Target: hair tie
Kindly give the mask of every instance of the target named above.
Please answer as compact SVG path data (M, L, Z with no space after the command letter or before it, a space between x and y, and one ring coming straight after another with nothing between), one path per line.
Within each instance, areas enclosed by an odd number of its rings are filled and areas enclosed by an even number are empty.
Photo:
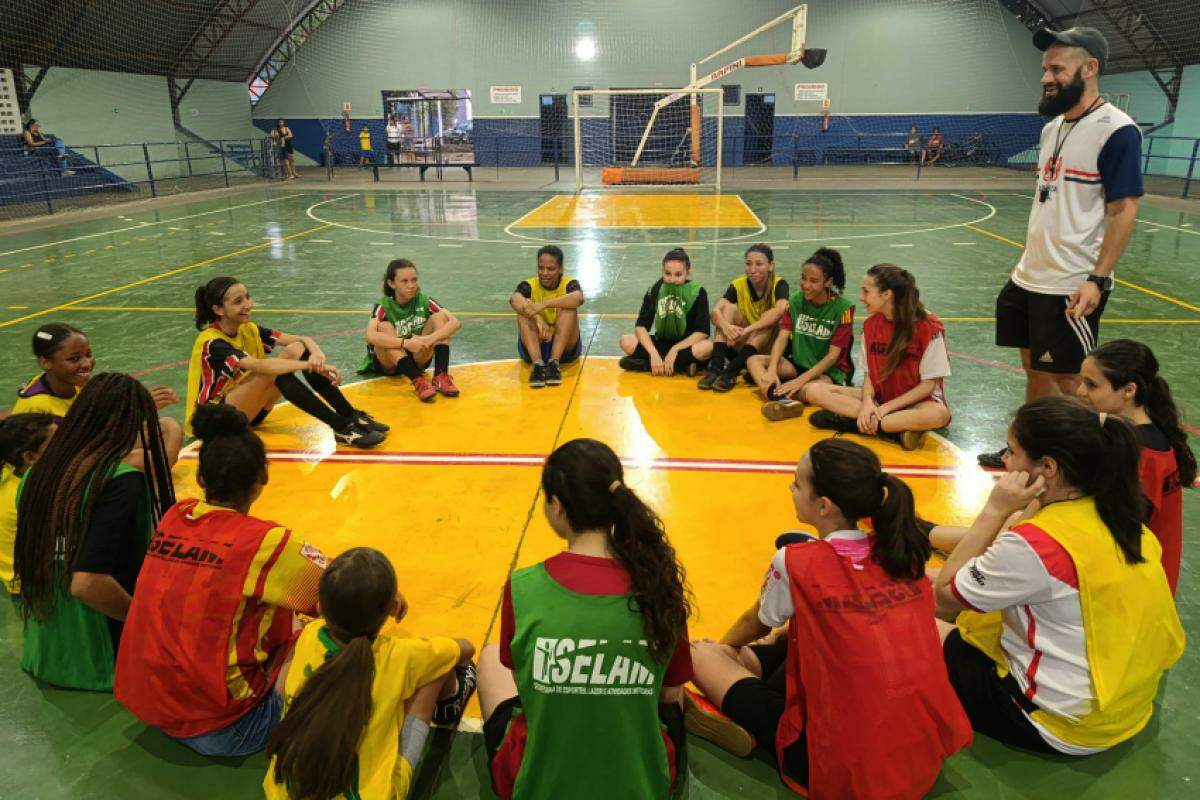
M621 479L617 479L612 482L608 487L608 491L615 494L616 490L622 485Z
M1099 412L1098 416L1099 420L1099 423L1102 428L1105 427L1108 416L1108 412Z
M54 336L50 333L45 331L40 330L35 333L35 335L37 338L45 340L52 340Z

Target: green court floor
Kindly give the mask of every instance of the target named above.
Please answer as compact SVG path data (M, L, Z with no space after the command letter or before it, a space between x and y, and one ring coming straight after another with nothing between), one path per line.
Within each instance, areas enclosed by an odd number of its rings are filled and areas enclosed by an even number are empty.
M568 269L585 287L583 336L590 355L614 355L667 248L682 243L692 256L695 277L715 296L741 269L741 251L752 240L775 245L778 271L794 282L804 257L821 244L842 248L853 293L863 270L883 260L898 263L917 274L926 306L946 321L954 374L946 384L955 418L945 436L967 452L1001 445L1005 419L1023 400L1023 381L1012 354L992 345L992 300L1019 256L1031 198L1015 192L740 191L765 228L511 228L513 223L554 196L539 192L440 190L386 192L258 190L32 231L0 234L0 386L0 412L11 407L14 390L36 371L29 349L31 333L41 322L66 321L87 331L101 370L119 370L184 391L186 363L195 334L190 318L194 287L216 275L235 274L251 288L259 320L282 330L317 335L330 358L351 373L362 355L361 333L387 261L404 256L419 264L423 290L463 317L464 329L454 340L454 363L513 357L515 335L506 300L518 282L534 273L535 247L550 240L564 245ZM37 685L19 670L20 623L7 601L0 606L0 751L6 766L0 798L257 797L265 765L260 756L220 765L194 755L136 721L109 696L62 691ZM947 763L933 796L993 797L1190 798L1200 731L1200 662L1192 647L1167 679L1150 729L1128 744L1087 760L1057 760L1024 755L982 738ZM1135 337L1153 346L1192 432L1200 425L1200 278L1200 215L1146 205L1117 275L1123 280L1106 311L1102 338ZM787 797L768 763L733 759L694 739L690 748L689 797ZM488 790L480 735L441 733L420 774L415 796L476 797ZM1187 493L1186 540L1179 606L1189 635L1200 633L1199 496Z

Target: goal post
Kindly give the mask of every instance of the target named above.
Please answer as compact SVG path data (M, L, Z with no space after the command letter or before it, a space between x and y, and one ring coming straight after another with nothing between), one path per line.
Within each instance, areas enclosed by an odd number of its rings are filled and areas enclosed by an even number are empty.
M576 189L622 186L659 186L682 185L720 190L723 136L723 91L718 88L690 89L607 89L573 90L572 106Z

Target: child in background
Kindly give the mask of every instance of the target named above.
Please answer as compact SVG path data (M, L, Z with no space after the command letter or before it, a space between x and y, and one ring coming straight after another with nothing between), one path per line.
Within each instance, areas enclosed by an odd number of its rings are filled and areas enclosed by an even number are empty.
M361 154L360 159L360 165L364 166L368 165L373 161L373 157L370 131L368 126L365 123L358 134L360 145Z
M280 718L281 705L276 682L296 637L296 613L316 614L317 585L327 560L321 551L279 523L250 516L250 508L268 482L268 464L263 443L252 431L244 414L228 404L199 406L192 423L201 443L197 479L206 499L179 500L161 519L140 572L117 656L114 697L139 718L203 755L235 757L262 750Z
M270 762L263 786L267 800L351 797L361 800L393 800L406 797L414 770L424 748L430 724L455 725L474 687L473 646L467 640L442 637L427 639L399 638L380 633L389 616L401 620L408 609L389 560L372 548L352 548L334 560L321 578L318 601L323 619L309 624L301 634L284 678L284 716L266 748Z
M853 341L854 304L843 296L846 280L841 256L836 250L821 247L805 263L802 269L800 290L789 295L789 312L782 317L770 355L753 355L747 362L748 370L767 402L760 410L767 419L774 421L797 417L803 413L807 386L813 382L825 382L843 386L849 383L854 369L850 354ZM792 351L785 356L790 341Z
M809 418L813 427L845 433L879 435L910 451L921 446L926 431L947 426L951 420L942 382L951 372L942 323L922 305L914 276L894 264L879 264L870 268L862 281L860 298L870 315L864 323L862 359L867 371L862 388L820 383L810 385L806 401L823 407Z
M57 417L48 413L22 413L0 418L0 582L5 590L14 595L19 592L14 582L13 560L17 525L17 494L21 478L27 470L41 455L57 428Z
M500 798L667 798L684 764L680 687L692 677L686 624L690 609L683 572L658 516L624 482L621 462L610 448L594 439L575 439L559 447L547 459L542 473L543 511L553 531L567 542L567 551L512 574L502 594L500 643L486 647L480 657L480 699L493 785Z
M70 325L57 323L49 323L39 327L33 334L32 349L42 372L26 383L18 392L18 398L12 410L14 414L37 412L51 413L60 419L64 417L78 393L91 377L96 362L87 337L82 331ZM148 388L158 410L178 401L178 395L167 386L154 386Z
M688 695L686 717L688 729L743 757L757 744L772 756L786 785L809 796L837 800L922 798L937 779L943 760L971 742L971 728L948 680L934 616L934 595L924 570L931 546L915 520L912 493L903 481L882 471L878 457L863 446L842 438L819 441L799 460L790 492L798 520L815 528L820 538L782 546L771 560L759 599L720 641L693 644L695 683L720 712ZM784 624L788 634L769 644L751 644ZM872 520L872 535L856 527L863 517Z
M668 376L678 372L694 376L699 366L708 359L713 347L708 338L710 330L708 299L705 289L691 280L691 261L685 250L677 248L666 253L662 262L662 278L646 291L635 326L635 333L621 336L619 346L626 355L619 362L622 369Z
M1178 585L1183 545L1183 510L1182 489L1193 487L1196 478L1197 463L1168 384L1158 373L1158 362L1150 348L1136 341L1124 339L1110 342L1094 350L1083 362L1077 394L1097 411L1120 415L1132 423L1142 445L1139 469L1141 489L1151 508L1148 526L1162 545L1162 562L1173 595Z
M407 259L397 259L390 262L385 272L382 288L383 296L374 306L365 333L368 354L359 370L360 374L404 375L410 379L418 398L426 402L433 400L437 393L453 398L460 394L449 373L451 337L461 329L461 323L453 314L421 291L417 266ZM424 371L432 361L434 368L432 384L426 377Z

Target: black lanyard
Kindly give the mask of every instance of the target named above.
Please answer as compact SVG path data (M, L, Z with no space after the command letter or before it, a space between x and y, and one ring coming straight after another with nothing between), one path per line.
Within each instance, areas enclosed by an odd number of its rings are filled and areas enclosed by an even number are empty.
M1080 117L1071 122L1071 127L1064 135L1062 129L1068 122L1065 117L1056 134L1056 143L1050 160L1051 172L1055 173L1059 156L1069 137L1083 119L1104 103L1103 97L1098 97ZM1039 191L1038 202L1043 203L1048 200L1050 192L1050 184L1045 184Z

